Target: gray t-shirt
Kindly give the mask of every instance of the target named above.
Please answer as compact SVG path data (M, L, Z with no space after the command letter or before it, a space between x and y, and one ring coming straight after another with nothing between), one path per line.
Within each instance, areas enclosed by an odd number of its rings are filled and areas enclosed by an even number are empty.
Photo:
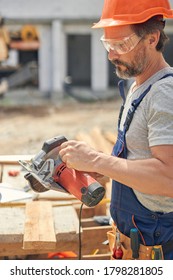
M137 98L147 89L150 84L153 84L151 88L138 107L126 135L127 146L128 150L128 159L142 159L151 158L151 154L150 147L160 145L173 144L173 77L170 76L159 81L160 78L169 73L173 73L173 68L167 67L155 74L134 91L133 92L134 82L132 85L128 93L120 127L121 130L128 110L133 100ZM152 211L168 213L173 211L173 198L156 195L150 195L134 190L134 192L141 204Z

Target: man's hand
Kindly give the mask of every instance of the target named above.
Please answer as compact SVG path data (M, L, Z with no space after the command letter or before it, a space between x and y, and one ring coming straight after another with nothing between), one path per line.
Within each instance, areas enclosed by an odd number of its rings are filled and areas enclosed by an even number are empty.
M75 170L82 171L91 172L95 172L94 166L99 155L99 152L96 151L84 142L74 140L70 140L61 144L59 152L60 158L61 156L62 161L66 163L67 167L77 169Z

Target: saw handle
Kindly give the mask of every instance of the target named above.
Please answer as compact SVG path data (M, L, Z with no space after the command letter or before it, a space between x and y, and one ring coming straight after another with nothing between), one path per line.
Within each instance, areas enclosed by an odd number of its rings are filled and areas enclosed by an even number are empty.
M46 154L48 153L55 148L59 146L64 142L68 140L63 136L57 136L55 137L50 139L44 142L42 149Z

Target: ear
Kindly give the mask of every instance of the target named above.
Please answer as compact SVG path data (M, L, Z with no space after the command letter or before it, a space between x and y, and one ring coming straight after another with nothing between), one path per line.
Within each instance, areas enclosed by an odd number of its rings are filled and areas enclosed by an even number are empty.
M159 41L160 36L160 32L159 31L155 31L157 32L150 34L149 39L149 45L153 48L155 48L157 45Z

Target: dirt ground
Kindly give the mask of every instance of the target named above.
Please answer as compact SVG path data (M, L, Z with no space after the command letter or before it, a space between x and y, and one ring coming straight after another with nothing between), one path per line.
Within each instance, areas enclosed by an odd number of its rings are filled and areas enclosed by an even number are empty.
M44 141L58 135L63 135L69 139L74 139L76 134L80 131L88 132L96 126L100 127L103 130L115 132L116 128L119 108L120 104L120 100L115 98L115 99L107 101L100 101L88 103L81 103L75 100L69 100L60 105L54 104L34 105L6 106L2 106L0 100L0 154L3 155L35 154L40 150Z

